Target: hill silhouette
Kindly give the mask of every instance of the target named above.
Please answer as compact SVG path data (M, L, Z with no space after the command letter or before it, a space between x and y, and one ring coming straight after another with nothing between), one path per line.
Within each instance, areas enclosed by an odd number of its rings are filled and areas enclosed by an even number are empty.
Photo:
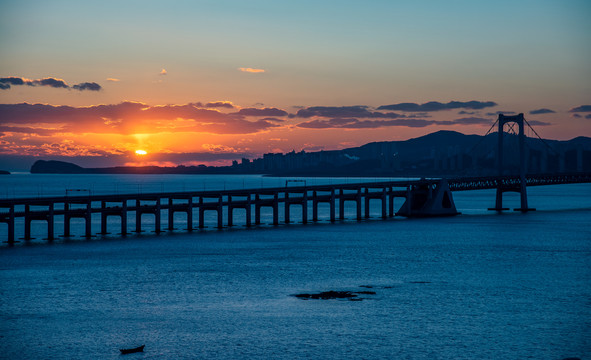
M269 153L258 159L244 159L240 162L234 161L232 166L210 167L204 165L194 166L159 167L155 166L129 167L85 168L68 162L39 160L33 164L30 173L88 174L264 174L278 176L470 176L496 174L496 158L497 132L486 136L468 135L453 131L439 131L427 135L403 141L393 141L373 142L361 146L339 150L309 152ZM532 173L591 171L591 137L578 137L568 141L526 139L526 150L527 172ZM504 162L509 172L518 167L518 158L517 136L505 134L504 143L506 147Z

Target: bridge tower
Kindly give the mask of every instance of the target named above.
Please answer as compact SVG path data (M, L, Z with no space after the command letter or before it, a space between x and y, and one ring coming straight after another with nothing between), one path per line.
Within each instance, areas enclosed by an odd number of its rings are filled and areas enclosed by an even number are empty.
M521 207L513 210L525 212L535 210L534 208L529 208L527 201L526 180L525 135L524 126L525 121L523 113L513 116L506 116L503 114L499 114L498 121L498 145L497 154L498 176L495 207L488 209L499 211L508 210L508 208L503 208L502 203L502 196L504 192L512 191L520 193L521 201ZM503 143L504 125L508 123L514 123L518 125L519 160L519 183L504 182L502 178L505 174L503 172Z

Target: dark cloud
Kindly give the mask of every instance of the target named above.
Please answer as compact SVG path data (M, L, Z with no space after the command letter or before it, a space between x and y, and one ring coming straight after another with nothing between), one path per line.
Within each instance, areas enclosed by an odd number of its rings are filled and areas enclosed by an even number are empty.
M11 133L34 134L41 136L50 136L60 132L59 130L55 129L50 129L30 127L14 126L8 126L0 125L0 132Z
M591 114L589 114L584 117L587 119L591 119Z
M533 115L537 114L542 114L555 113L555 111L551 110L552 109L540 108L542 109L532 110L528 113Z
M24 85L25 82L24 79L17 77L3 77L5 78L0 78L0 89L4 90L9 89L10 89L11 85Z
M569 110L569 112L591 112L591 105L581 105L581 106L573 108L574 109Z
M449 125L488 125L492 124L490 119L475 117L468 117L466 118L462 118L453 120L449 122ZM441 124L444 121L440 121Z
M463 108L466 109L472 109L477 110L489 107L493 107L497 105L495 102L489 101L484 102L478 101L470 101L466 102L452 101L447 103L443 103L435 101L431 101L423 104L411 103L402 103L389 105L385 105L378 107L378 110L395 110L409 112L429 112Z
M351 119L341 119L335 118L337 119L332 119L314 120L303 122L296 125L296 126L301 128L316 129L336 128L340 128L348 124L359 122L359 120L353 118Z
M221 134L240 134L255 133L279 126L276 119L247 120L244 115L223 113L216 110L200 108L193 104L177 105L151 106L142 103L130 102L124 102L119 104L99 105L84 107L58 106L43 104L0 104L0 125L12 127L12 130L6 129L2 131L15 131L25 127L38 128L38 124L57 124L61 125L60 132L75 132L114 133L126 134L142 132L203 132Z
M377 128L399 126L417 128L435 125L443 126L464 125L491 125L492 121L490 119L473 117L451 120L438 120L416 119L403 118L403 119L368 120L360 120L356 118L342 118L320 119L312 120L301 123L295 126L302 128L317 129L339 128L344 129L373 129Z
M433 117L428 113L420 112L418 113L413 113L405 115L399 115L400 117L409 118L428 118ZM388 114L392 114L394 113L390 113Z
M261 119L261 120L277 122L284 122L285 120L272 117L267 117L269 118L265 118Z
M102 87L98 84L94 82L85 82L75 85L73 85L72 88L80 91L87 90L93 91L97 91L101 90Z
M234 105L233 104L229 102L224 102L221 101L217 102L209 102L206 104L205 105L206 108L226 108L233 109L234 107Z
M552 125L551 123L535 120L531 120L527 122L531 125L540 126L547 126Z
M367 106L358 105L356 106L328 107L322 106L310 107L298 110L296 116L302 118L318 117L335 118L391 118L391 119L403 117L403 115L392 113L373 112L369 110Z
M316 129L341 128L348 129L371 129L396 126L415 127L423 127L433 125L434 121L419 119L401 119L379 120L359 120L355 118L334 118L330 119L320 119L304 122L297 125L297 127L303 128Z
M31 82L27 82L27 85L34 86L46 86L56 88L69 88L69 87L65 82L65 81L61 79L51 78L42 78L44 79L32 80Z
M200 108L206 108L210 109L217 108L223 108L232 109L236 107L230 102L223 101L219 101L217 102L211 102L205 103L205 104L201 102L190 103L187 105L191 105Z
M394 119L390 120L369 120L359 121L343 126L344 128L353 129L361 129L376 128L396 126L400 126L417 128L424 127L434 124L435 122L430 120L418 119Z
M64 80L51 77L40 79L32 80L24 78L18 77L5 77L0 79L0 90L7 90L11 88L11 86L23 85L34 86L45 86L55 88L61 88L70 89L70 87ZM71 88L82 91L84 90L97 91L101 89L100 85L94 82L85 82L72 86Z
M289 114L285 111L280 109L274 108L265 108L261 109L257 108L244 108L233 114L245 116L262 116L269 117L282 116L286 116Z
M572 117L579 118L583 117L579 114L576 113L572 115Z
M495 116L500 114L507 115L512 115L517 113L513 111L497 111L495 112L490 112L485 114L488 116Z

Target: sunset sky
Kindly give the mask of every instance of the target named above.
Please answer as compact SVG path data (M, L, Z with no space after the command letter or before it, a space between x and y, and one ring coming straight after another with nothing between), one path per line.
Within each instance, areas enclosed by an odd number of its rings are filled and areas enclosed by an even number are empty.
M36 159L67 159L83 166L209 164L214 165L273 152L331 150L361 145L374 141L404 140L443 129L484 135L499 113L523 112L542 137L560 140L591 135L591 4L588 0L407 1L383 0L353 1L237 1L223 0L201 1L22 1L0 0L0 169L28 169Z

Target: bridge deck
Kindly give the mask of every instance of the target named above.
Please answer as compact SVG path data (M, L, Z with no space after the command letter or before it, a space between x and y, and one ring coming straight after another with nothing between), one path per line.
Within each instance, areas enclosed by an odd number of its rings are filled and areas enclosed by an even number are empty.
M199 213L199 227L203 227L204 211L217 211L218 227L224 227L223 212L227 211L227 226L233 226L233 209L247 209L247 226L251 225L251 209L254 207L256 225L260 222L260 208L265 207L273 207L273 223L278 224L279 204L283 207L285 224L290 222L290 206L301 205L302 221L306 224L308 207L312 204L313 222L318 220L318 203L329 203L331 221L335 221L335 212L338 204L340 220L344 218L344 202L356 201L357 220L362 218L362 204L364 204L365 217L369 217L371 200L382 201L381 217L394 216L394 198L407 198L413 189L434 189L441 178L424 179L304 186L292 186L269 188L149 193L151 194L127 194L72 196L7 199L0 199L0 221L8 224L8 242L14 241L15 227L15 220L19 218L24 219L25 227L25 238L29 237L31 220L46 220L51 232L56 216L63 217L65 232L69 236L69 222L71 218L84 218L86 222L86 236L90 236L92 214L101 214L101 225L102 233L106 233L106 217L111 216L120 216L122 220L122 233L126 234L127 216L129 212L135 213L136 231L141 232L142 214L153 214L157 216L156 231L160 231L161 211L167 210L169 229L173 228L174 212L187 212L187 229L192 229L192 213L195 208ZM505 176L503 177L476 177L447 179L451 191L460 191L490 189L500 189L504 191L518 190L521 185L520 176ZM534 186L591 182L591 172L571 174L531 175L526 177L526 186ZM54 237L50 232L48 239Z

